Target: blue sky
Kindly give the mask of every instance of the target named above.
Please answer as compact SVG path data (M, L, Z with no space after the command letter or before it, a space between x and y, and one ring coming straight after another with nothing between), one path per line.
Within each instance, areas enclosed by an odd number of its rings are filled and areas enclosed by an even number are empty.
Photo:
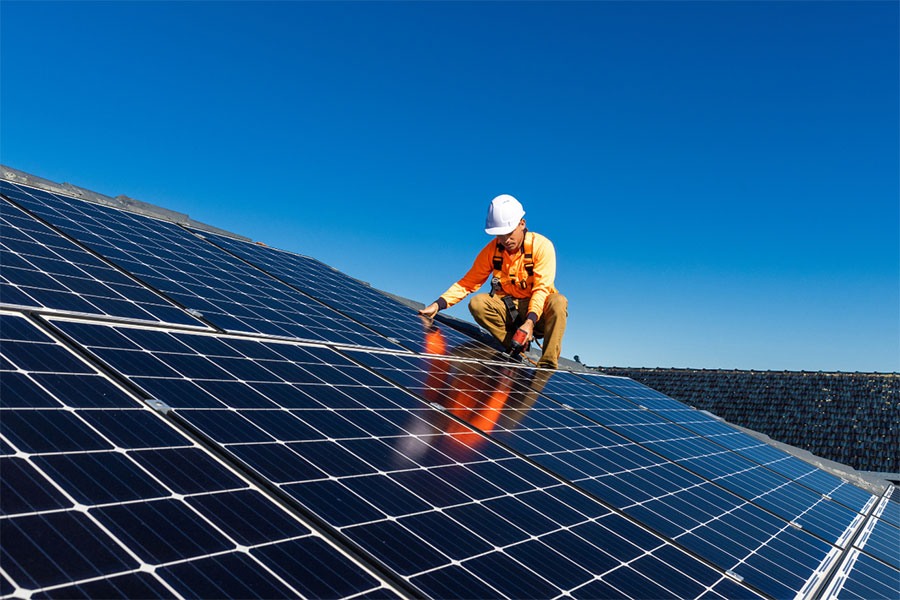
M464 273L488 238L482 228L488 201L499 193L515 194L525 205L529 227L554 241L559 259L557 286L569 299L570 315L562 354L595 365L862 371L900 371L900 214L898 210L898 6L897 2L263 3L228 2L22 3L3 0L0 11L0 160L5 165L114 196L123 194L192 215L196 219L313 257L389 291L429 303ZM469 318L464 302L450 313Z

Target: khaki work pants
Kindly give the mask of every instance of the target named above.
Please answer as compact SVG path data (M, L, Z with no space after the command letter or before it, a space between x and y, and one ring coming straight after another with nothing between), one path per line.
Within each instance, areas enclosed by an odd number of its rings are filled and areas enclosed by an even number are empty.
M517 327L523 323L527 315L530 298L515 299L519 317L516 323L510 324L506 306L499 295L491 296L487 292L473 296L469 304L469 309L476 322L490 332L508 351L511 346L511 340ZM541 367L556 368L561 351L561 343L566 328L567 312L567 299L559 293L548 295L545 304L543 314L534 326L534 337L538 338L543 337L543 354L537 365Z

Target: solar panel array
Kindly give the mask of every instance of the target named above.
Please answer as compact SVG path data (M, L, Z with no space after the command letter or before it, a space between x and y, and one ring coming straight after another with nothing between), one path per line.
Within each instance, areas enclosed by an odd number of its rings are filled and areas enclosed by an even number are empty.
M0 263L4 267L0 279L0 295L4 304L115 317L205 327L202 323L134 280L7 202L0 200ZM0 182L4 193L11 190L4 182Z
M897 598L900 588L900 507L888 491L880 499L629 379L525 368L501 359L494 350L448 327L422 321L415 311L308 257L239 241L10 182L0 182L3 272L0 278L0 597L24 598L393 598Z
M198 238L178 225L75 199L65 199L57 195L4 183L0 189L9 198L115 264L185 308L200 314L213 325L223 330L389 348L400 348L382 337Z
M804 449L820 457L847 465L857 470L900 474L900 456L896 441L900 435L900 373L846 373L673 369L661 368L634 369L605 367L601 370L608 374L632 378L690 405L710 411L732 423L763 433L780 442Z
M248 481L167 422L161 416L22 316L0 314L3 362L0 434L3 438L0 536L4 593L26 596L40 590L40 597L132 597L139 598L200 597L328 597L375 591L383 584L298 519L251 486Z

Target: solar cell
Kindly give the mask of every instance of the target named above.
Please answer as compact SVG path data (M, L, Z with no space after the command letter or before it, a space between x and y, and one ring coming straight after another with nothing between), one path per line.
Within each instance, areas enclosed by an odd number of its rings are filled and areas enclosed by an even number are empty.
M423 318L412 309L342 273L314 259L265 246L228 238L222 236L197 232L213 243L261 268L267 272L313 296L338 311L351 317L388 337L392 337L409 350L425 353L444 354L448 347L466 346L480 349L486 359L497 352L446 325Z
M578 375L610 392L640 405L665 418L730 449L739 454L837 501L859 513L866 513L875 500L872 495L857 487L843 481L827 472L760 441L701 411L694 410L679 402L634 380L595 374L580 374Z
M774 597L791 597L819 584L823 575L819 570L820 564L832 560L839 549L791 526L788 522L653 453L630 440L542 397L541 392L559 392L560 385L548 385L556 378L574 378L590 393L597 388L565 373L529 370L474 362L358 352L347 353L420 396L424 400L444 407L449 413L488 433L491 437L558 474L584 490L637 519L722 568L737 573L744 581Z
M383 584L246 482L146 407L21 316L0 312L1 351L13 369L0 371L0 381L13 380L14 398L4 393L0 416L0 431L5 455L0 460L0 567L3 595L40 598L154 598L345 597L379 589ZM41 355L42 361L19 362L32 351ZM306 572L294 567L306 564Z
M352 541L429 597L550 597L594 594L593 587L602 584L621 597L644 597L650 593L671 597L722 597L739 588L738 597L755 597L756 593L609 509L335 352L321 347L275 342L53 320L54 324L152 395L171 406L174 414L276 487L329 528ZM142 352L168 369L149 372L125 352ZM185 382L204 392L199 395L179 393ZM637 568L635 560L657 568L647 571ZM125 338L117 347L103 344ZM252 379L239 379L237 371L247 374Z
M4 193L31 212L39 216L186 308L198 312L211 323L226 330L384 348L397 348L395 344L312 299L275 280L174 224L15 184L3 183Z
M6 201L0 199L0 264L4 265L0 278L0 300L5 305L47 309L184 325L207 328L204 324L44 225ZM0 190L7 191L5 182L0 181Z

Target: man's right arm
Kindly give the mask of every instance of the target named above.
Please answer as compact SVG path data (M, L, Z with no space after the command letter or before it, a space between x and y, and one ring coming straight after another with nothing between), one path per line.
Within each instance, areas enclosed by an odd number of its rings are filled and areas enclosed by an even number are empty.
M495 248L495 243L492 239L479 253L470 269L463 278L454 284L434 302L418 312L424 316L433 318L439 310L443 310L455 304L480 288L493 272L493 256Z

